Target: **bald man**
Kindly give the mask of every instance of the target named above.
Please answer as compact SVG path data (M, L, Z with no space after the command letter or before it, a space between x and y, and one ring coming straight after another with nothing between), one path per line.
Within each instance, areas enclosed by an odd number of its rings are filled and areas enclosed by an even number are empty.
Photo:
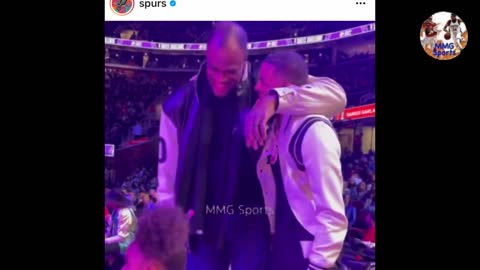
M230 264L233 270L266 270L267 257L270 247L270 237L273 224L273 213L265 208L265 200L269 198L261 187L257 175L257 164L259 153L248 149L247 145L258 149L264 142L264 132L268 120L275 114L305 115L315 112L333 116L344 109L346 102L345 93L341 87L324 83L295 86L295 90L287 88L274 90L257 101L251 68L247 60L247 48L248 38L244 29L234 22L220 22L215 24L207 44L206 64L202 65L197 75L165 100L161 115L157 197L160 204L174 204L194 213L190 221L190 252L187 263L187 270L227 270Z

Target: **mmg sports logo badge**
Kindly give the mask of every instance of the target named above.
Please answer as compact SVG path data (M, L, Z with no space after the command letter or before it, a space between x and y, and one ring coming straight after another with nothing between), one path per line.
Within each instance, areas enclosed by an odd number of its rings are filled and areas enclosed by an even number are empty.
M128 14L133 10L134 6L134 0L110 0L110 7L115 14L122 16L124 16Z
M449 12L437 12L425 20L422 25L420 32L420 38L421 44L425 52L434 59L441 60L449 60L457 57L466 47L468 39L468 32L465 23L456 14Z

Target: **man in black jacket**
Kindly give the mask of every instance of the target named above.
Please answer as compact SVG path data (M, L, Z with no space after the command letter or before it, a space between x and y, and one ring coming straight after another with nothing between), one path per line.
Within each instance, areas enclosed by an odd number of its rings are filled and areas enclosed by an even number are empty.
M264 270L270 245L270 235L273 224L273 213L265 208L266 190L262 190L257 175L258 151L248 150L247 144L255 149L262 146L265 140L266 123L275 113L284 114L304 114L319 113L327 115L339 113L344 109L346 101L344 93L333 93L328 89L310 85L291 91L287 89L272 89L272 93L258 100L253 89L255 84L247 58L247 35L244 29L237 24L229 22L216 23L208 42L207 62L190 82L176 91L164 101L160 124L160 134L158 178L158 199L160 204L173 204L181 206L184 211L194 213L190 221L190 252L186 268L193 270L227 270L230 264L233 270Z

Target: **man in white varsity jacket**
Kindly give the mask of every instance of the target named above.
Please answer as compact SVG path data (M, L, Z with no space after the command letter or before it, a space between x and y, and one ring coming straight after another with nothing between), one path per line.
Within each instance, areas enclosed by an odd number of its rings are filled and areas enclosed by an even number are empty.
M190 229L189 252L187 263L187 270L227 270L230 264L233 270L265 270L271 242L272 215L245 215L245 208L264 209L269 203L271 197L263 192L257 173L257 167L260 153L248 149L244 135L245 119L254 103L256 115L262 115L258 119L270 119L275 113L295 115L322 114L334 115L341 112L345 107L346 102L344 90L328 83L322 82L296 87L294 91L289 93L283 92L264 96L255 103L257 99L251 69L247 59L247 36L244 30L237 24L229 22L218 22L208 40L206 64L201 67L199 73L188 83L170 95L162 105L160 124L158 179L157 197L160 204L176 204L186 212L194 213L190 220ZM248 122L260 127L264 122L255 120Z
M270 269L304 270L309 269L338 269L339 259L348 227L343 198L343 182L340 158L340 145L334 129L328 119L334 115L311 114L304 116L281 115L275 117L271 126L270 135L257 166L258 176L263 188L266 206L274 213L274 232ZM315 78L308 75L308 67L302 56L292 51L280 51L267 56L262 64L259 81L256 88L260 96L266 95L273 89L278 93L288 93L295 90L288 85L304 85L307 89L309 83L324 84L340 92L342 87L330 78L323 77Z

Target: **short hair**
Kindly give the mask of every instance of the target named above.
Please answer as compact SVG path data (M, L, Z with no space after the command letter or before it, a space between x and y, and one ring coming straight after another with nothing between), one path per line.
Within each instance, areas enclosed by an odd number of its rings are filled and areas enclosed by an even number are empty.
M247 52L248 46L248 35L243 27L238 24L234 22L217 22L210 33L207 43L209 45L214 44L220 48L224 48L228 43L232 39L237 42L240 48Z
M135 242L146 259L152 259L160 262L165 265L168 269L182 269L185 267L187 254L186 245L189 234L189 227L187 217L180 208L172 207L156 207L143 213L138 223L138 230L135 237Z
M284 76L291 83L297 85L302 85L308 83L308 65L303 57L298 53L294 51L288 50L281 50L283 51L274 52L270 54L265 58L264 62L274 66L281 76Z

